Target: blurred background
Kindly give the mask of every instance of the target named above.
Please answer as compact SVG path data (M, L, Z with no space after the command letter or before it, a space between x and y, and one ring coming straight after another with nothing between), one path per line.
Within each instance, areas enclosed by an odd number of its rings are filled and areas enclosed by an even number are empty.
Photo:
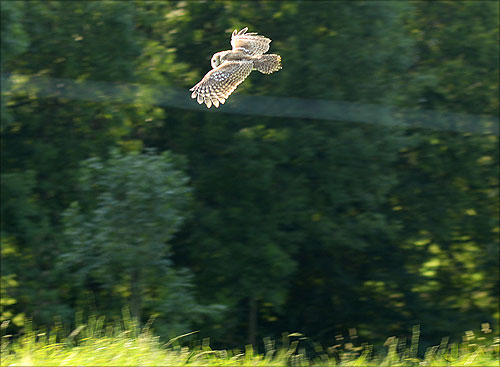
M283 332L299 332L326 346L356 330L360 341L382 344L389 335L408 336L414 325L420 325L422 347L488 323L498 334L499 312L499 150L498 139L499 77L499 3L494 1L313 1L1 1L1 9L1 256L1 322L9 321L6 333L22 333L27 321L38 327L74 322L76 313L107 315L107 320L121 319L124 307L144 323L153 315L155 332L165 338L200 329L197 338L210 337L214 347L232 348L261 341L263 337L279 338ZM189 89L209 71L211 54L230 48L230 32L246 27L272 39L270 52L282 55L283 69L269 76L254 71L220 109L208 109L190 98Z

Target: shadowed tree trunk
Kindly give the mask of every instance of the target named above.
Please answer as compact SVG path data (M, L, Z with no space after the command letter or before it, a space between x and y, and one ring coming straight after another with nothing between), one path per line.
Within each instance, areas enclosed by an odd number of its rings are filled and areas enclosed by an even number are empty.
M248 331L248 344L254 345L255 347L256 341L257 318L257 301L255 297L251 297L249 300Z
M133 269L131 276L131 281L130 288L131 292L130 299L130 310L132 317L133 317L140 321L141 306L142 300L141 289L139 284L140 276L138 269Z

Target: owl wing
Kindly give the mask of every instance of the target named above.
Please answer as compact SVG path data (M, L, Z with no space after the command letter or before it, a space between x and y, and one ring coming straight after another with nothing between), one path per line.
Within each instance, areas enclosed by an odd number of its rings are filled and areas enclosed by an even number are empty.
M247 54L251 56L263 54L269 50L271 39L267 38L256 33L245 33L249 29L246 27L238 32L235 30L233 31L231 41L231 45L233 50L243 50Z
M206 74L200 82L189 90L193 92L191 96L192 98L196 98L199 104L205 103L209 109L213 103L217 107L219 106L219 102L223 104L230 94L235 90L238 85L242 83L252 70L253 66L253 61L226 61Z

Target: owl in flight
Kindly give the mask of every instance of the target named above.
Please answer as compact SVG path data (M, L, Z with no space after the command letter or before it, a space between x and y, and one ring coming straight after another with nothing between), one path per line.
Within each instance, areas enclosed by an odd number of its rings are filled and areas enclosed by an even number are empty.
M196 98L199 104L205 103L209 109L212 105L219 108L219 103L224 104L229 95L235 90L238 85L242 83L252 70L257 70L265 74L270 74L281 69L281 56L274 54L264 54L269 50L271 39L267 38L256 33L245 33L249 29L246 27L239 31L234 30L231 39L232 50L223 51L215 53L211 60L211 65L213 69L206 74L200 82L190 89L192 92L191 98Z

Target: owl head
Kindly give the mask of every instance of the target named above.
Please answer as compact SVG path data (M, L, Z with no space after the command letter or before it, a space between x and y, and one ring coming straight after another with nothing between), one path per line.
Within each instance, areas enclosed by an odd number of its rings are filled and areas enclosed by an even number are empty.
M225 61L224 58L227 54L228 53L232 51L222 51L213 55L211 60L211 64L212 68L216 68L217 67Z

